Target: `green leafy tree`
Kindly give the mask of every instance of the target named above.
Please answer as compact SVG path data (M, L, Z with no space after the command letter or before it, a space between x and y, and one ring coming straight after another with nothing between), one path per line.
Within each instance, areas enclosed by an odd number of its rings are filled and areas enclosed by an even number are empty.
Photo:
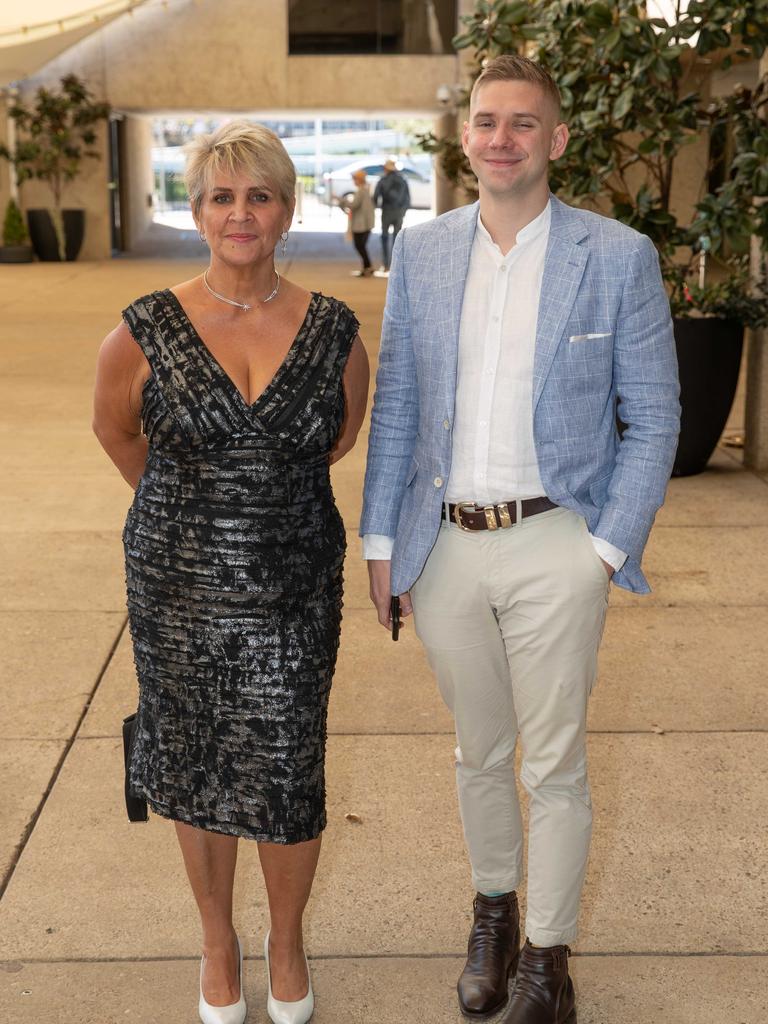
M646 16L645 5L629 0L608 3L591 0L479 0L474 13L462 19L464 30L454 40L455 48L475 51L474 79L486 61L505 52L523 52L549 67L560 88L572 139L564 156L552 166L552 190L573 205L597 206L652 238L658 250L675 315L701 313L737 316L752 327L768 323L768 294L764 282L753 287L749 280L749 243L754 234L768 250L768 160L768 84L764 78L754 90L739 86L726 96L710 99L706 92L709 73L761 56L768 45L768 0L724 3L719 0L692 0L684 12L679 3L672 22ZM712 139L728 138L733 157L717 184L709 190L719 160L714 146L692 221L682 224L671 203L681 151L704 132ZM459 185L474 182L457 140L439 140L430 134L421 138L426 149L437 153L447 176ZM699 287L697 273L701 249L714 264L718 283Z
M10 108L9 115L15 122L20 136L13 150L0 143L0 155L13 163L19 185L31 179L43 180L50 187L53 198L53 218L62 259L64 255L64 238L62 214L62 196L66 185L77 177L85 160L98 158L96 124L108 117L110 108L107 103L94 101L87 87L77 76L71 74L62 78L58 90L54 91L41 87L37 89L32 106L28 108L18 102Z

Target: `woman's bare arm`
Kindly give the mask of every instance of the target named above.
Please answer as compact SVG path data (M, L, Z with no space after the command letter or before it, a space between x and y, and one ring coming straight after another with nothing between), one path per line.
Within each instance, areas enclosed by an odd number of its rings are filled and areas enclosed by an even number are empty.
M121 323L105 339L100 349L97 364L94 400L93 430L102 446L129 485L135 489L144 471L148 446L147 441L141 432L141 391L150 374L149 364L125 324Z
M345 395L345 417L330 458L331 463L336 462L352 449L365 416L369 386L370 374L368 358L363 344L358 334L353 341L343 377L343 384Z

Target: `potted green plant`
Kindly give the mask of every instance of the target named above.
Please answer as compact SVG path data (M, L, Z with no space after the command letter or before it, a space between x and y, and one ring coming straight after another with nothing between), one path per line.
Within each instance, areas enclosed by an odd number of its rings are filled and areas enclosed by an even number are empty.
M2 231L2 244L0 248L0 263L20 263L31 262L33 258L32 249L28 242L28 235L21 211L15 199L10 199L7 204Z
M79 175L85 160L98 158L96 124L109 116L109 104L94 101L84 83L74 75L66 75L61 81L59 89L54 91L41 87L37 89L32 106L28 108L19 102L10 107L9 115L17 124L18 140L13 151L0 143L0 155L13 163L20 187L26 181L35 179L48 183L54 203L52 209L32 209L27 211L29 230L35 252L41 260L76 260L84 236L85 214L83 209L63 209L62 202L65 186Z
M768 145L768 84L765 79L749 88L738 84L719 97L710 95L711 75L760 58L768 45L768 1L691 0L685 11L679 1L672 19L648 18L644 4L626 0L609 3L592 0L479 0L474 13L462 19L465 30L453 40L456 49L474 49L475 76L485 60L504 52L524 52L548 66L559 85L572 137L565 155L552 168L552 188L565 202L606 212L651 237L656 245L673 312L681 373L683 417L675 474L686 475L703 469L723 430L733 399L740 365L744 328L768 324L767 283L750 281L750 238L756 236L765 254L768 247ZM710 146L692 217L675 204L674 184L680 179L684 150L705 136ZM471 189L474 181L456 140L423 136L424 148L437 154L448 178Z

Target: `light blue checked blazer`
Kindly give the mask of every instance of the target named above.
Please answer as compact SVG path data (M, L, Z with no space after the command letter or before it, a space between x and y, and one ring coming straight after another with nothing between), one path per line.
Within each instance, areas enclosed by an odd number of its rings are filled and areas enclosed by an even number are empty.
M662 504L675 453L679 426L678 377L671 318L655 250L649 239L617 221L567 206L552 196L550 234L545 259L535 347L533 394L533 431L541 479L549 499L584 516L590 532L629 554L624 567L614 575L615 584L642 594L650 589L639 564L657 510ZM376 390L371 426L360 533L393 536L392 593L405 593L418 577L436 540L452 454L451 432L443 423L453 424L461 307L478 213L477 203L400 232L395 242L385 310ZM616 426L616 412L627 427L620 442Z

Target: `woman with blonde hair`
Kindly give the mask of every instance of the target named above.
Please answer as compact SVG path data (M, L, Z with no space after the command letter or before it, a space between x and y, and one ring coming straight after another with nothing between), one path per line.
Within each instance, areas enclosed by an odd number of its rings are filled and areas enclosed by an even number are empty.
M232 896L238 837L256 840L269 899L270 927L265 940L269 1015L274 1024L305 1024L313 1014L313 995L301 927L326 823L324 769L327 705L339 639L345 533L330 487L329 466L352 448L365 413L369 370L354 315L345 304L282 279L273 262L276 245L287 237L294 209L295 169L277 136L264 127L239 120L195 140L189 148L185 177L196 225L210 249L210 264L202 275L135 300L103 343L98 360L94 428L107 453L136 493L124 529L129 616L139 685L139 706L129 772L130 788L158 814L173 821L203 926L198 1012L204 1024L241 1024L247 1016L242 984L242 950L232 922Z

